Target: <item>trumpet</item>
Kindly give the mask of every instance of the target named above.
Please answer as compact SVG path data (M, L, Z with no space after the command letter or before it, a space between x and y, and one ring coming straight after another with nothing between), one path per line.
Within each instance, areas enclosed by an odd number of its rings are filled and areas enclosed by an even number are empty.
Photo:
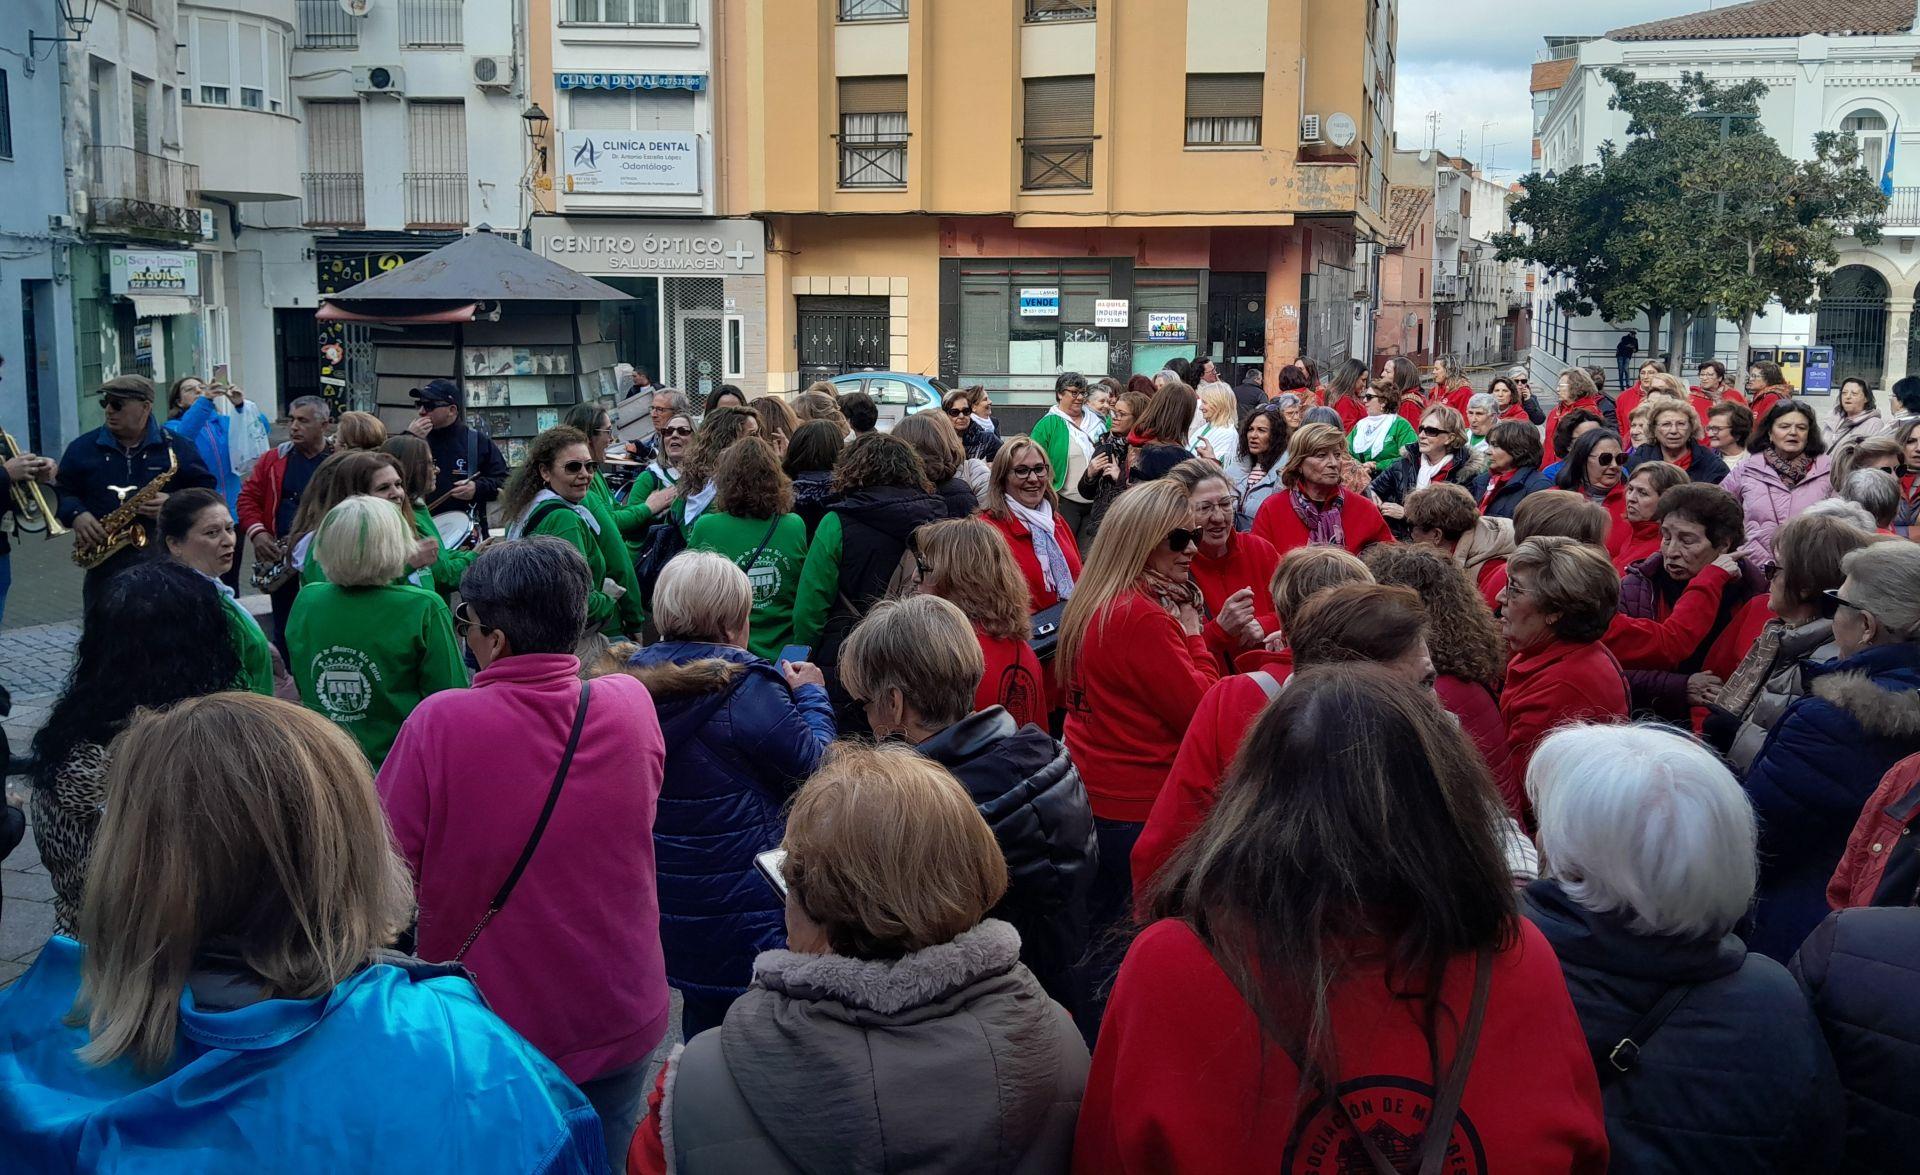
M10 488L18 527L21 531L34 532L44 531L45 537L52 538L68 534L70 529L58 522L55 510L44 486L34 478L11 482ZM0 428L0 463L20 456L25 452L12 435Z

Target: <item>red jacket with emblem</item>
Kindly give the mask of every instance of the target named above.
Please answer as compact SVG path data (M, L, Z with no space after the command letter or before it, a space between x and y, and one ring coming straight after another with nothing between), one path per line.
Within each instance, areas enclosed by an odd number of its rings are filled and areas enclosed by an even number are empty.
M1126 955L1106 1011L1080 1111L1073 1168L1084 1175L1176 1171L1186 1175L1278 1171L1285 1175L1370 1170L1353 1135L1318 1096L1299 1090L1300 1071L1283 1050L1267 1043L1250 1008L1202 941L1186 923L1164 919L1143 930ZM1443 1169L1454 1175L1525 1175L1605 1172L1609 1152L1596 1073L1555 954L1537 929L1521 918L1512 945L1495 955L1487 1010L1455 1123L1453 1148ZM1343 978L1328 992L1332 1033L1341 1060L1337 1078L1354 1125L1403 1161L1424 1131L1438 1083L1420 1022L1420 1002L1392 991L1378 967ZM1442 983L1438 1038L1442 1066L1452 1060L1471 999L1477 960L1461 956L1449 964Z

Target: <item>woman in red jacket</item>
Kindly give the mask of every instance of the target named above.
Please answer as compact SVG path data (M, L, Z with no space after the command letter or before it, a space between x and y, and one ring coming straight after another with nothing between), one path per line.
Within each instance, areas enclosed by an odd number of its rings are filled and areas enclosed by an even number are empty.
M1327 380L1328 406L1334 409L1340 417L1342 436L1346 435L1368 413L1361 398L1369 381L1366 364L1357 359L1347 359Z
M1603 642L1618 606L1621 582L1603 550L1565 537L1536 537L1522 543L1508 561L1509 580L1500 597L1501 628L1510 654L1500 705L1511 743L1514 775L1523 781L1534 749L1556 727L1568 722L1626 721L1630 712L1629 689L1619 663Z
M1558 488L1578 493L1607 509L1611 522L1607 537L1607 548L1610 555L1616 556L1631 541L1632 531L1626 517L1625 458L1619 438L1607 429L1595 429L1587 432L1574 442L1554 481Z
M1576 409L1585 409L1602 416L1597 390L1591 378L1580 368L1569 368L1560 374L1557 386L1558 404L1548 412L1543 428L1545 462L1552 463L1566 454L1556 452L1555 430L1563 416Z
M1198 545L1190 571L1206 605L1205 639L1226 670L1242 652L1263 647L1266 636L1278 628L1271 608L1268 587L1280 559L1270 543L1254 535L1237 533L1233 525L1236 497L1228 476L1216 462L1198 457L1175 466L1167 478L1187 488Z
M1782 370L1777 363L1762 360L1749 365L1745 383L1748 405L1755 422L1755 430L1752 439L1757 438L1766 414L1781 401L1795 397L1795 391L1785 380Z
M1623 521L1626 529L1625 540L1609 542L1609 550L1616 568L1623 576L1630 566L1659 552L1661 543L1660 524L1654 516L1661 494L1667 490L1691 481L1686 471L1665 461L1654 460L1641 463L1625 481Z
M1354 554L1372 543L1395 541L1378 507L1364 495L1342 487L1342 471L1346 450L1343 436L1330 425L1306 424L1292 435L1280 479L1287 492L1270 495L1256 514L1251 533L1269 543L1281 555L1303 545L1338 545Z
M1026 436L1007 437L992 462L981 517L1001 532L1030 590L1029 612L1038 613L1068 597L1081 572L1081 556L1070 526L1057 507L1058 497L1053 488L1051 468L1043 448Z
M1461 568L1433 547L1399 544L1376 546L1368 551L1364 560L1378 583L1410 587L1426 607L1431 621L1426 641L1436 675L1434 687L1444 706L1455 715L1481 755L1493 781L1516 820L1524 813L1524 780L1513 772L1507 730L1496 699L1504 677L1504 647L1491 611Z
M1099 864L1089 909L1095 942L1126 916L1131 897L1129 855L1203 695L1220 674L1203 636L1203 600L1188 574L1197 543L1185 487L1164 479L1132 487L1117 499L1092 549L1085 572L1066 608L1058 640L1055 675L1065 688L1064 741L1087 787L1098 830ZM1110 951L1086 967L1087 990L1099 990L1117 962ZM1097 1007L1082 1028L1097 1027Z
M1078 1173L1418 1170L1478 1172L1603 1172L1609 1151L1595 1070L1553 950L1517 912L1497 830L1506 822L1503 807L1468 741L1427 691L1372 665L1303 669L1256 724L1219 806L1151 888L1151 923L1132 944L1114 987L1082 1103L1073 1157ZM1330 737L1349 751L1328 754Z
M1428 403L1418 366L1404 356L1396 356L1386 361L1382 368L1382 376L1391 379L1400 394L1398 413L1417 429ZM1434 403L1443 402L1436 393Z
M915 553L919 594L939 596L955 604L969 618L984 661L984 671L974 695L973 711L997 705L1005 708L1017 724L1047 726L1049 711L1040 664L1029 643L1032 629L1028 607L1028 589L1003 539L990 526L976 518L947 520L923 525L908 541Z

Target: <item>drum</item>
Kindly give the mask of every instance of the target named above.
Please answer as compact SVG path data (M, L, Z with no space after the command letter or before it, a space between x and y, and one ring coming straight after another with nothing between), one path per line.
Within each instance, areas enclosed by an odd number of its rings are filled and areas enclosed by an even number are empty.
M448 549L463 549L473 545L476 535L476 529L472 517L465 512L449 511L433 515L432 520L439 534L442 545Z

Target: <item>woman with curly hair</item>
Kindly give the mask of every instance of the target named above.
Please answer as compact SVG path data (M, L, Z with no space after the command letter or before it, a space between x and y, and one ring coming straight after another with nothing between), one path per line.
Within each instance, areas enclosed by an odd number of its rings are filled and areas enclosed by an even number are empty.
M598 629L616 619L621 589L609 578L606 559L599 541L602 523L586 504L594 468L587 436L576 429L560 426L539 434L530 445L526 461L514 469L501 494L502 517L508 521L507 537L515 539L541 533L562 539L580 551L589 569L588 621L590 629Z
M931 491L920 456L908 443L890 434L875 432L857 436L843 451L835 471L834 488L838 496L817 528L807 552L794 609L794 643L811 647L811 659L826 674L830 692L841 714L841 732L865 731L864 716L839 687L835 667L841 642L876 600L903 589L902 560L912 566L907 543L918 526L947 517L945 504Z
M759 437L744 437L725 450L711 480L717 489L711 506L697 520L688 533L688 550L711 551L726 557L745 572L753 590L747 650L771 661L793 640L793 604L808 546L805 523L793 510L792 486L769 443Z
M762 435L758 415L744 408L722 407L706 412L687 449L681 468L680 495L673 512L681 526L690 528L711 502L716 492L711 479L722 454L741 437Z
M770 394L757 397L750 402L749 408L758 418L760 435L769 443L777 457L783 457L793 435L801 422L782 396Z
M1474 743L1514 817L1520 819L1524 809L1524 780L1514 772L1507 729L1496 698L1505 674L1504 643L1487 603L1462 570L1434 547L1409 544L1380 544L1368 549L1362 557L1378 583L1406 586L1418 593L1434 620L1427 632L1428 652L1437 674L1433 689Z

